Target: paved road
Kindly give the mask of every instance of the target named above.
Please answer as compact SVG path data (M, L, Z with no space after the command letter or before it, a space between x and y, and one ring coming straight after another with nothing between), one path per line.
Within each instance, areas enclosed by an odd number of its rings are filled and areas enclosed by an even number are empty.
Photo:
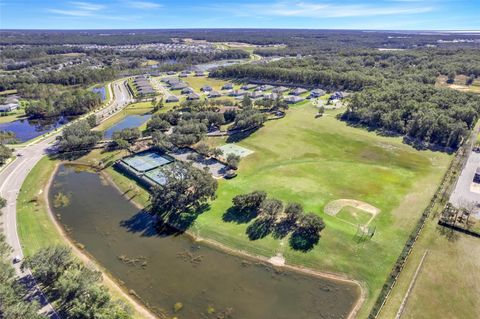
M16 153L21 155L12 162L0 172L0 195L7 199L7 207L2 210L3 214L0 219L2 229L5 233L7 242L13 249L12 257L17 256L23 257L22 248L17 234L16 217L16 209L17 197L24 180L30 171L51 147L59 133L56 133L40 141L18 149ZM96 113L100 121L105 120L120 110L132 101L124 82L120 82L113 83L114 96L110 104ZM15 268L22 281L30 283L30 295L42 305L42 313L47 314L54 319L59 318L42 293L35 283L29 269L22 273L19 268L19 264L15 264Z
M467 160L466 164L457 181L455 188L450 197L450 201L454 206L459 207L466 206L475 205L480 202L480 193L472 192L473 181L476 169L480 166L480 154L472 151L469 156ZM480 210L478 207L475 212L479 215Z

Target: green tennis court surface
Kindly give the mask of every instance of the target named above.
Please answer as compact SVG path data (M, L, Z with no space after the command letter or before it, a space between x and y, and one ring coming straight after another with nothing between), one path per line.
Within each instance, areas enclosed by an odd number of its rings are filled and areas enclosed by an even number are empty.
M123 162L139 172L145 172L172 162L173 160L171 157L154 152L147 152L143 153L137 154L136 155L129 157L123 159Z
M233 154L237 155L241 157L245 157L253 153L254 152L250 150L235 144L226 144L218 148L223 151L224 158L225 157L229 154Z

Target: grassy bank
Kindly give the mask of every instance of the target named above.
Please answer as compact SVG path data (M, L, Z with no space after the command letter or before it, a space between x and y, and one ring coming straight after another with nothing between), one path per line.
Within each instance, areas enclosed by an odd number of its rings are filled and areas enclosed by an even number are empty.
M67 239L60 233L50 218L44 195L44 189L55 169L56 163L45 156L32 170L24 181L17 200L17 225L18 233L24 254L27 256L34 254L39 249L54 245L62 244L66 244ZM113 282L109 280L104 280L103 284L108 288L111 294L114 299L122 300L128 304L129 302L115 286ZM134 318L140 319L147 318L134 309Z
M52 245L61 244L63 240L50 219L46 205L45 198L43 194L45 185L46 185L55 168L55 162L50 160L45 156L32 170L24 181L17 200L17 225L18 233L24 254L27 256L31 255L40 249Z
M367 131L351 127L336 119L337 111L327 111L325 116L315 119L316 109L309 103L291 107L285 119L269 122L261 129L238 144L255 152L241 162L238 178L219 181L218 197L211 205L211 209L200 216L191 230L194 234L217 241L232 248L267 257L282 253L289 264L305 266L316 270L345 274L364 283L368 295L366 305L359 316L365 318L415 223L431 198L451 158L443 153L415 150L397 138L383 137ZM306 209L320 215L327 225L319 244L312 250L306 253L295 251L289 248L288 240L279 241L269 236L257 241L250 241L245 233L248 224L226 223L223 216L235 195L257 190L266 190L269 195L283 200L302 203ZM380 213L373 221L377 231L372 241L358 242L355 236L357 226L336 217L324 214L323 209L330 201L344 198L362 200L380 209ZM148 197L147 193L132 181L110 169L105 170L123 191L128 191L137 203L146 204ZM223 144L225 139L212 139L208 142L213 145Z
M27 118L25 114L25 113L24 109L20 109L9 113L9 115L0 115L0 124L4 123L8 123L16 120L25 119Z
M395 286L384 308L380 314L380 318L394 318L407 291L424 252L428 252L424 263L409 296L403 312L402 318L453 318L472 319L480 317L480 306L477 299L480 294L480 258L480 246L477 238L451 231L436 225L436 217L428 222Z

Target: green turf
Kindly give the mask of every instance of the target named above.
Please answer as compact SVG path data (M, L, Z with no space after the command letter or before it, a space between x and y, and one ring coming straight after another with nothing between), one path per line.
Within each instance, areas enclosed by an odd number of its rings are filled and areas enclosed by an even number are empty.
M62 243L62 239L49 217L45 204L45 200L43 190L54 170L55 163L45 156L32 170L27 177L22 185L17 201L17 226L21 244L25 255L29 256L41 248L56 244Z
M238 177L228 181L220 181L217 199L212 203L211 210L201 215L192 230L199 235L219 241L232 247L267 256L283 251L288 263L304 265L319 270L343 273L367 283L369 297L367 306L362 312L363 317L374 300L403 246L414 224L433 194L450 159L448 155L426 151L417 151L402 143L400 139L379 136L364 130L350 127L335 118L338 111L327 111L323 117L315 119L316 109L309 103L290 108L285 119L268 122L263 128L238 144L255 152L241 161ZM269 195L285 201L294 201L303 204L306 210L314 212L323 217L327 226L318 245L308 253L292 251L285 242L282 246L280 241L269 237L251 242L245 234L246 224L225 223L221 217L231 205L232 198L236 195L256 190L266 190ZM329 202L341 198L349 198L365 201L379 208L382 213L374 220L378 230L372 241L359 244L354 239L356 227L323 213L324 206ZM209 144L222 144L225 140L219 139Z

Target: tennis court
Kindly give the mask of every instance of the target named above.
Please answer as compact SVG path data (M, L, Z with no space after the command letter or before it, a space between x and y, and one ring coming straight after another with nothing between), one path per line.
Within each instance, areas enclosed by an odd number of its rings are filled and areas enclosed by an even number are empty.
M155 152L147 151L149 152L140 153L130 157L124 158L122 161L126 164L134 169L139 172L146 172L156 168L167 164L172 162L174 160L170 156L164 155Z
M151 170L145 173L145 176L154 182L160 185L162 185L166 183L166 180L163 167L158 167L158 168Z
M239 156L243 158L253 153L253 151L235 144L229 143L231 144L226 144L218 148L223 151L223 156L225 157L229 154L234 154Z

